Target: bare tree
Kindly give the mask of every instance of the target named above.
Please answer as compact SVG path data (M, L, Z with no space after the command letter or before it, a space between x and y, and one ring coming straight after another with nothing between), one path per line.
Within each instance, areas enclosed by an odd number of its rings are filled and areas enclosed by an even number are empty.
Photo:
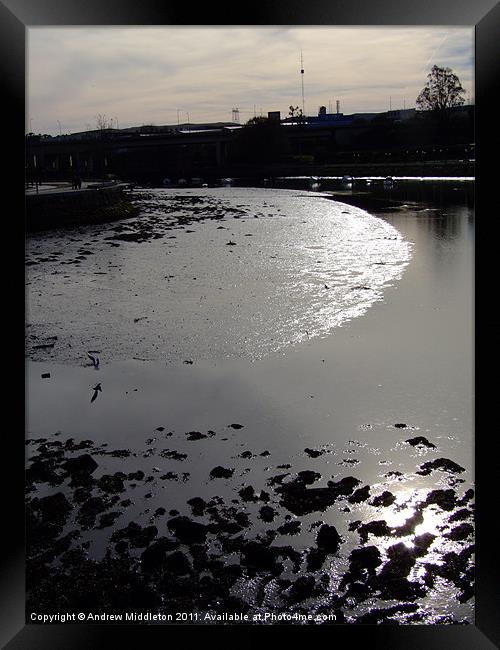
M101 131L112 127L113 122L112 119L108 120L104 114L98 114L95 119L96 119L96 128Z
M460 82L458 76L454 74L450 68L444 68L434 65L427 77L428 81L417 98L416 103L420 109L442 112L447 109L456 106L464 105L464 99L465 91Z

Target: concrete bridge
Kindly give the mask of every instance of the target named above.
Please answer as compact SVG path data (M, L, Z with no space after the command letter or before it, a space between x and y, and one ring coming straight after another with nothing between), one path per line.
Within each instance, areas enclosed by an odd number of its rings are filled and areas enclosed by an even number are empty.
M72 175L78 175L86 177L102 177L108 173L125 174L137 168L151 168L166 175L171 171L180 172L184 169L201 166L220 167L226 163L228 145L232 142L235 136L234 131L222 128L218 129L183 132L157 133L93 132L86 134L54 138L46 138L34 136L27 138L27 167L28 175L41 175L45 178L68 177Z

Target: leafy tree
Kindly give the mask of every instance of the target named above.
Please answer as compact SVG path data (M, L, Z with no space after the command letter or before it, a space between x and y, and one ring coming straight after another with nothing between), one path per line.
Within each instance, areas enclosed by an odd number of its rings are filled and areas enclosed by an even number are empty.
M427 77L428 81L417 98L416 103L419 108L423 110L429 110L442 113L447 109L456 106L464 105L464 97L465 91L460 82L458 76L454 74L450 68L444 68L434 65Z
M297 106L295 107L291 105L289 108L289 113L290 117L295 118L298 122L302 122L305 120L305 116L303 113L302 109Z

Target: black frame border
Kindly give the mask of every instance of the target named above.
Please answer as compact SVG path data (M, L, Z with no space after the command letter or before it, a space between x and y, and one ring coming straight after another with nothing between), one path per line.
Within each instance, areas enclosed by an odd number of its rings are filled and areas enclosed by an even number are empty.
M15 378L9 370L10 411L14 413L14 427L4 428L4 462L12 473L11 482L4 487L4 540L8 542L0 563L0 643L10 650L42 649L63 650L97 647L102 643L110 647L129 646L147 643L160 631L164 641L173 639L171 633L201 629L210 635L217 626L190 627L87 625L25 625L24 564L24 395L24 325L25 321L24 280L24 166L25 100L25 37L27 28L36 26L121 25L198 25L202 26L235 25L377 25L476 26L476 213L484 222L497 202L494 196L497 166L494 162L499 150L497 107L490 97L500 78L500 4L495 0L403 0L394 5L392 0L290 0L267 0L259 5L225 4L189 6L169 0L109 0L101 3L95 0L0 0L0 65L3 88L4 137L10 140L3 153L9 164L3 175L5 196L11 200L11 208L4 212L4 230L9 251L14 255L13 263L4 268L4 277L17 279L4 283L4 304L9 305L9 368L17 370ZM460 649L488 650L500 646L500 586L497 580L497 544L491 526L498 506L493 503L494 486L488 482L498 473L496 459L483 435L488 434L483 426L495 421L483 413L490 403L482 394L476 402L475 468L477 505L476 524L477 559L476 566L476 622L470 626L420 626L321 626L335 644L367 641L374 648L403 648L407 650ZM476 319L476 342L495 335ZM481 364L481 349L476 344L476 377L487 364ZM269 633L269 626L252 626L252 634ZM476 292L480 284L481 270L476 257ZM247 627L222 628L226 631L248 632ZM294 634L303 634L306 628L294 626ZM481 242L483 226L478 224L476 232Z

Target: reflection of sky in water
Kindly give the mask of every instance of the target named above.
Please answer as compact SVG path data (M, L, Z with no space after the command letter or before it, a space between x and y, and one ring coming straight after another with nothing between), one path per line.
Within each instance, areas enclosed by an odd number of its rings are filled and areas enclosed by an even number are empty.
M365 313L369 306L382 298L384 288L399 278L410 257L410 246L390 224L351 206L297 191L237 189L205 190L151 190L145 205L148 215L121 223L134 233L144 219L152 220L163 236L143 243L118 241L120 247L111 247L109 237L114 235L114 224L77 230L71 239L54 234L34 236L27 245L31 260L45 260L42 266L29 266L29 276L36 288L28 293L30 334L60 337L51 357L65 362L73 359L74 350L67 345L74 341L89 349L101 349L108 359L143 358L147 359L218 358L225 356L258 357L315 336L321 336L349 320ZM172 217L165 213L172 196L201 197L206 216L229 209L242 210L241 218L190 224L184 229L164 230ZM92 252L74 265L82 245ZM189 216L189 206L180 211ZM227 246L228 241L234 241L237 246Z

